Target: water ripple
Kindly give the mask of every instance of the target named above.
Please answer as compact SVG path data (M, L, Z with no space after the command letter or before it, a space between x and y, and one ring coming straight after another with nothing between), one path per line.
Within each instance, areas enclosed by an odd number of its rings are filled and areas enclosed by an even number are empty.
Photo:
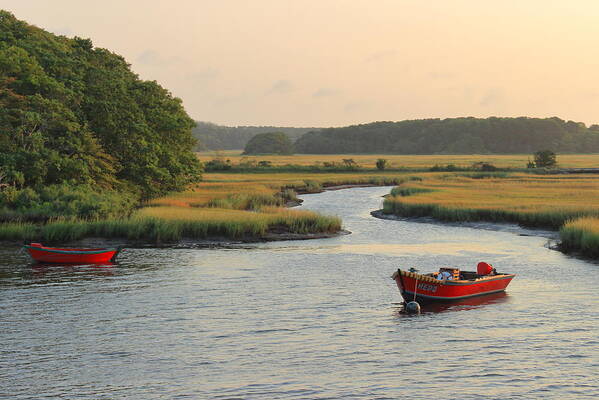
M352 234L332 239L247 245L221 249L127 249L117 265L108 268L35 266L18 253L18 246L0 245L0 398L23 399L63 398L82 399L142 398L147 399L348 399L449 398L464 399L599 398L597 338L599 307L595 294L599 283L596 265L545 248L546 238L516 227L494 230L490 227L431 224L407 221L384 221L368 216L389 188L362 188L305 196L304 207L341 216ZM478 260L488 260L503 270L518 273L507 293L460 304L425 306L420 317L401 314L400 295L389 275L400 266L416 266L422 270L440 265L474 266Z

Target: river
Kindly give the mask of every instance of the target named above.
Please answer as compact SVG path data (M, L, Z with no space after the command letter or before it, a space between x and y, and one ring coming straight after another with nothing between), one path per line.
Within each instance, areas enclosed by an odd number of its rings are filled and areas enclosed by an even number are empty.
M0 398L137 399L426 399L599 398L599 265L551 250L543 233L507 226L497 230L419 222L382 220L371 217L370 211L380 208L386 187L346 189L305 196L304 208L340 216L352 234L329 239L262 243L218 249L126 249L113 267L36 267L14 245L0 245ZM499 271L517 273L506 293L451 306L426 308L420 316L402 315L398 290L390 275L399 267L415 267L424 272L452 264L472 271L479 260L491 262Z

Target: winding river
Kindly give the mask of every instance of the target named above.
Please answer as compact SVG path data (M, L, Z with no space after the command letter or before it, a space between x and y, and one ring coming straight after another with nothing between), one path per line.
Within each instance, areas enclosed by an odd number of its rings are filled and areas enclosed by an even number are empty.
M380 208L387 187L349 189L304 196L304 208L341 216L351 234L330 239L263 243L216 249L127 249L114 267L35 267L16 246L0 245L0 398L137 399L424 399L599 398L599 266L549 249L545 233L508 226L463 227L421 222L380 220L370 216L370 211ZM445 307L426 308L421 316L400 314L401 297L390 275L399 266L428 271L443 265L473 269L479 260L491 262L499 270L518 274L504 294Z

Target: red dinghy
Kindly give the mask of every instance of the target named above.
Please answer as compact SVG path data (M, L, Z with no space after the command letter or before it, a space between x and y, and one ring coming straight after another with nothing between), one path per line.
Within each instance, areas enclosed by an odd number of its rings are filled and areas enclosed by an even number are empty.
M461 271L456 268L440 268L440 272L423 274L399 269L391 276L396 282L402 296L407 303L415 300L420 303L442 302L453 301L505 291L515 274L498 273L488 263L479 263L477 272Z
M114 261L122 248L84 248L80 249L76 248L60 248L46 247L39 243L32 243L29 245L25 245L24 247L35 261L42 263L84 264L100 264Z

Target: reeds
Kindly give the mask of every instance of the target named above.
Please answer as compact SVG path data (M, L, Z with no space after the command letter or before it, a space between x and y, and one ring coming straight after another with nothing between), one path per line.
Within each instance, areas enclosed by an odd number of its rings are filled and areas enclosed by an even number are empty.
M578 251L590 257L599 258L599 217L585 217L581 218L575 219L569 221L560 229L561 247L564 251Z
M117 220L84 221L80 220L55 221L42 225L11 223L7 224L0 224L0 240L37 240L47 242L65 242L91 237L120 238L158 243L173 242L186 238L193 239L224 238L229 239L260 238L272 231L279 233L331 233L341 230L341 222L339 218L320 215L312 212L274 208L263 213L235 210L201 209L174 207L152 207L143 210L132 218Z
M401 197L409 196L420 193L425 193L434 191L435 189L426 188L418 187L396 187L391 190L390 196L395 196L403 196Z
M558 229L566 222L572 219L585 216L599 216L599 177L591 176L536 175L516 174L500 177L495 176L484 179L478 179L458 173L451 175L446 174L429 178L419 183L412 182L394 189L389 197L385 198L383 212L403 216L427 216L446 221L481 221L517 223L526 226Z

